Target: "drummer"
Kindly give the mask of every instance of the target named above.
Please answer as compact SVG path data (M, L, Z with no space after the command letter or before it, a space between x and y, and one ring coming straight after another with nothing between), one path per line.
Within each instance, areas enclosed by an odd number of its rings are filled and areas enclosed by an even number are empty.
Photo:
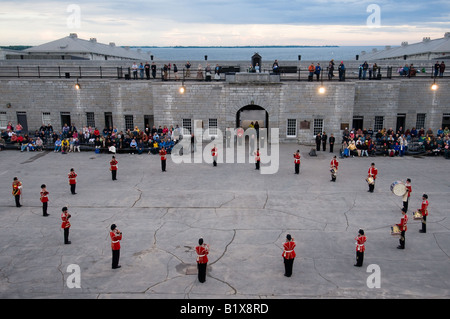
M409 178L407 178L405 183L406 191L402 198L403 202L403 209L404 207L407 213L408 207L408 206L410 195L412 191L411 184L411 179Z
M400 223L401 224L397 224L401 233L399 241L399 246L396 248L401 249L405 249L405 236L407 229L408 216L407 216L405 208L402 208L402 217Z
M419 211L422 215L422 229L418 231L420 232L423 233L426 233L426 221L428 214L428 207L429 203L428 200L428 196L427 194L423 194L422 199L422 204L420 209L419 210Z
M378 172L377 168L376 168L374 163L371 163L371 165L369 168L368 172L368 176L367 181L368 179L369 188L368 192L374 193L375 182ZM369 183L369 178L372 178L372 181L370 182Z
M334 182L336 181L336 177L339 164L338 160L337 160L336 156L334 156L330 163L331 179L332 182Z

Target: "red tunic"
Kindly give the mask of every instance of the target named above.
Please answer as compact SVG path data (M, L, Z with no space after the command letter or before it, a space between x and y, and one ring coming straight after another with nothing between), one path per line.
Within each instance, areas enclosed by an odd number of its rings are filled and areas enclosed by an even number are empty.
M377 168L373 167L370 167L368 171L368 175L369 177L373 177L374 181L376 179L378 172Z
M120 248L120 241L122 238L122 234L119 234L113 231L110 231L111 242L111 246L112 250L119 250Z
M48 196L49 192L47 191L42 190L40 193L40 200L42 203L47 202L49 201Z
M12 184L12 193L14 196L19 195L21 195L21 189L22 183L19 181L14 181Z
M260 161L260 155L259 151L256 151L255 154L255 160L256 162Z
M204 244L200 246L198 246L195 248L197 255L197 263L202 264L204 264L208 262L208 260L207 256L209 253L209 249L208 245Z
M336 159L332 159L330 165L332 167L336 168L337 171L339 164L339 163Z
M69 184L71 185L76 184L76 180L77 174L74 172L70 172L68 175L69 180Z
M117 170L117 167L118 161L114 159L110 161L111 170Z
M422 201L422 203L420 211L422 214L422 216L428 216L428 209L427 209L429 204L428 201L429 200L426 200Z
M407 193L407 197L410 197L411 191L412 193L412 188L410 184L407 184L405 185Z
M218 149L215 147L211 149L211 153L213 157L217 156Z
M286 259L294 259L296 256L294 249L296 245L294 241L289 241L284 243L283 244L283 248L284 250L282 256Z
M399 226L400 231L407 231L407 226L408 218L408 214L407 216L406 214L402 216L400 224L397 224L397 226Z
M72 216L67 212L62 212L61 217L62 221L61 228L70 228L71 224L70 225L69 218Z
M301 158L300 154L295 153L294 156L294 163L296 164L300 164L300 158Z
M367 239L367 237L363 235L362 236L358 236L355 238L356 242L356 251L360 252L364 252L365 250L365 245L364 245Z
M167 151L165 150L160 150L159 153L161 157L161 160L166 160Z

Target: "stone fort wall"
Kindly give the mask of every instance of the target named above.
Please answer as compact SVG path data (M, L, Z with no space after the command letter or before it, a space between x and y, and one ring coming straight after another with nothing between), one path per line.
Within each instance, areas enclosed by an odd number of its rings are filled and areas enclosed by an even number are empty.
M430 128L435 131L442 126L445 115L450 115L450 81L446 80L439 82L439 88L436 92L430 89L433 80L428 79L407 79L372 81L323 82L327 92L323 94L318 93L319 82L298 82L294 81L278 82L251 82L243 81L201 82L193 81L186 83L186 93L180 94L178 90L182 82L142 81L131 81L112 79L80 79L81 90L75 90L75 79L0 79L0 114L2 122L11 121L14 125L18 120L18 114L25 114L29 131L32 132L42 125L44 112L55 129L61 127L61 113L70 114L70 119L78 129L87 124L87 112L94 118L95 126L102 130L105 125L105 113L111 113L114 126L123 131L127 125L125 118L133 119L132 124L142 129L145 124L182 126L183 119L202 120L204 129L208 128L209 119L217 119L217 127L224 132L227 127L236 127L236 113L242 108L249 105L256 105L268 111L269 128L279 128L280 140L284 142L298 142L302 144L309 144L313 142L315 119L322 123L322 128L329 136L332 132L339 142L344 126L352 127L354 117L363 117L363 128L375 128L375 117L382 117L382 127L396 129L398 114L404 114L405 128L417 126L418 114L424 114L424 129ZM294 137L287 137L287 119L296 119L296 133Z

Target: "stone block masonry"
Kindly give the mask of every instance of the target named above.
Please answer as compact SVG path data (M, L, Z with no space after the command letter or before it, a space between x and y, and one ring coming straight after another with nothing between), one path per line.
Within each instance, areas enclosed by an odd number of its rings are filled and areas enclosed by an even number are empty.
M95 126L101 130L105 125L106 113L111 113L113 124L120 130L124 130L131 125L144 128L145 118L152 118L156 126L182 125L184 119L199 120L203 121L203 129L208 128L210 118L218 121L216 126L223 131L229 127L235 128L238 111L248 105L258 106L268 112L269 128L280 128L280 141L309 144L313 141L315 129L324 131L329 135L333 133L339 143L344 124L348 125L350 129L356 124L368 129L381 125L386 128L396 128L398 115L404 116L405 128L416 126L419 119L418 114L425 114L424 121L425 128L436 130L443 125L443 116L450 113L450 82L446 80L440 81L438 91L431 91L431 79L408 79L379 81L323 82L326 90L324 94L318 94L319 83L290 81L272 82L245 81L223 82L187 82L185 94L179 94L180 82L134 81L103 79L80 79L81 90L75 90L75 79L1 79L0 84L0 123L3 129L8 122L17 123L17 113L25 114L29 131L33 132L42 125L44 118L49 120L56 130L63 126L61 114L70 115L70 119L79 129L89 123L87 113L94 117Z

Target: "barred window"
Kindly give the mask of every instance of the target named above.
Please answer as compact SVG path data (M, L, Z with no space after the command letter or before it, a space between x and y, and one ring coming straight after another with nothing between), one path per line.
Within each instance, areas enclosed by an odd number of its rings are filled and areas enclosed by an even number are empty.
M7 119L7 115L6 112L0 112L0 128L5 129L6 129L8 123Z
M42 115L42 121L43 125L46 125L51 124L51 113L49 112L43 112Z
M87 126L96 127L95 122L95 117L94 112L87 112L86 115L86 120Z
M418 129L425 128L425 125L426 113L419 113L417 114L416 123L416 128Z
M125 130L132 130L130 131L134 130L134 122L133 115L125 115Z
M191 119L182 119L182 125L183 135L190 135L192 131L192 123Z
M323 132L323 119L314 119L314 135L318 135L316 134L321 133Z
M289 137L296 137L297 135L297 120L295 119L287 119L287 127L286 136Z
M209 123L208 125L209 131L209 135L217 135L218 133L218 123L217 119L209 119Z
M384 126L384 117L382 116L375 116L374 127L374 131L377 132L378 130L382 130Z

